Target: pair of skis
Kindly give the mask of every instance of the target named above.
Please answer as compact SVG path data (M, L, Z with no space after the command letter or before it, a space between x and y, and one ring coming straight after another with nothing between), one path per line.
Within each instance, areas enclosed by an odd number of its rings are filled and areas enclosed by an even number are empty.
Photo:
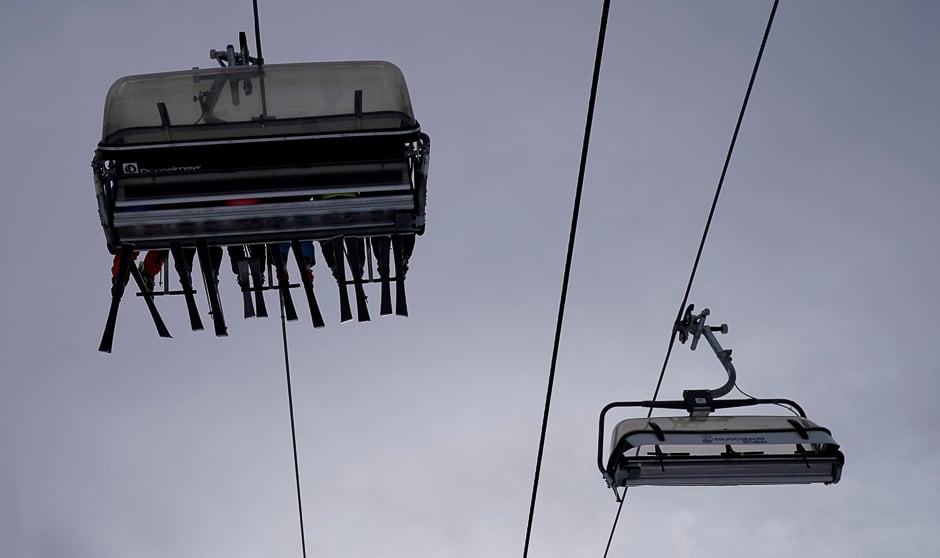
M241 259L237 262L238 272L238 283L241 288L243 296L244 318L261 317L267 317L267 311L263 296L263 278L261 274L260 263L257 259ZM254 304L252 300L252 293L254 293Z
M356 238L334 238L331 242L334 258L334 272L339 288L341 322L352 321L352 314L347 286L349 282L346 277L344 261L344 252L350 268L356 297L358 322L370 321L364 285L364 267L362 259L360 240ZM404 284L407 267L403 238L399 235L374 237L370 240L376 255L381 285L381 294L380 315L392 315L390 263L390 247L394 255L396 274L394 279L396 284L396 302L395 315L408 316L407 301Z
M285 318L289 321L296 321L298 317L291 295L286 265L281 250L275 245L269 245L269 256L274 265L277 279L277 287L284 305ZM318 329L325 326L313 289L312 281L303 258L301 243L294 239L291 243L291 249L294 253L297 266L300 272L301 282L307 300L313 326Z

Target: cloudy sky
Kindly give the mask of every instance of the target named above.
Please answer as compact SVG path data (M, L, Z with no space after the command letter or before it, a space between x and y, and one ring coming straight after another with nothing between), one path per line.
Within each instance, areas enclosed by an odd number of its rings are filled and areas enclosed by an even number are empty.
M408 281L411 316L339 325L335 288L321 263L315 280L328 327L314 332L305 314L288 326L308 555L332 557L515 557L522 551L599 18L602 1L261 0L262 38L267 62L385 59L398 63L408 80L416 115L433 140L427 234L419 240ZM927 1L782 1L690 300L732 328L720 341L734 350L740 386L756 396L794 398L841 443L847 459L842 482L834 486L635 489L629 493L610 556L939 556L940 476L937 429L940 350L936 341L940 169L939 3ZM122 75L212 66L207 49L223 47L252 26L250 1L12 0L0 22L0 52L4 53L0 166L4 180L0 242L6 266L0 296L0 555L12 558L173 558L301 556L279 320L242 320L233 277L225 275L221 285L231 336L189 331L183 300L158 301L175 339L159 339L139 298L124 300L112 356L96 352L108 305L110 260L98 222L89 163L100 135L103 101L109 85ZM594 467L597 413L606 402L650 398L771 4L770 1L613 2L530 557L602 556L617 505ZM678 346L665 377L662 398L723 383L723 371L710 352Z

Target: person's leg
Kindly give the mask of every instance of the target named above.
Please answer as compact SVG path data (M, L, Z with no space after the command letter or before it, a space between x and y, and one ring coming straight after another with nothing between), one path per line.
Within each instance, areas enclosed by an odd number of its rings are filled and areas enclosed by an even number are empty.
M219 246L209 246L210 264L213 271L213 278L216 285L219 283L219 275L221 264L223 257L223 249Z
M243 245L231 245L226 248L230 258L231 268L233 273L238 277L239 271L238 262L247 259Z
M263 244L248 245L248 254L249 260L254 260L258 261L260 270L264 268L266 261L266 246Z
M284 265L285 277L285 281L289 281L289 264L288 266L289 259L288 259L290 251L290 243L278 243L272 248L280 253L281 261Z
M412 256L414 249L416 241L416 235L412 234L403 235L403 247L404 257L406 261Z
M376 256L377 266L377 270L380 278L387 278L390 276L389 239L387 236L377 236L370 239L373 248L373 252Z
M262 244L256 244L247 246L249 265L251 271L252 281L256 286L261 286L264 282L264 270L266 262L266 245Z
M312 241L301 241L301 245L302 253L306 262L311 267L315 265L315 250Z
M357 274L356 277L361 278L364 274L366 262L367 255L365 242L365 238L356 238L354 242L357 246L358 250L358 263L359 265L358 274L356 270L352 270L354 274Z
M182 249L186 271L189 273L190 282L192 282L192 271L196 252L195 248L191 247L184 247Z
M321 250L324 261L329 268L333 271L335 276L335 260L333 251L333 247L331 241L320 241Z
M311 281L314 279L313 269L312 269L315 264L315 252L313 244L311 241L301 241L301 250L306 267L306 270Z
M408 263L413 253L416 241L416 235L412 234L403 235L403 258L404 268L406 272L408 268Z
M160 272L162 269L167 257L167 250L149 250L146 255L140 269L142 273L152 281Z
M120 251L118 251L114 256L111 270L112 278L112 284L115 282L119 267ZM132 261L136 261L139 254L139 251L134 251L132 257ZM129 277L129 272L128 275L124 277L124 283L126 284Z

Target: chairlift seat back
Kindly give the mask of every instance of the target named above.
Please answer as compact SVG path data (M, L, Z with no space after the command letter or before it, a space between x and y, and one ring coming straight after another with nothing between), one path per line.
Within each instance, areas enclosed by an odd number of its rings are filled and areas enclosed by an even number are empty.
M804 418L792 416L712 416L703 417L663 417L628 419L620 422L613 431L610 457L607 466L607 473L615 486L668 485L750 485L773 484L836 483L840 480L844 458L830 431Z

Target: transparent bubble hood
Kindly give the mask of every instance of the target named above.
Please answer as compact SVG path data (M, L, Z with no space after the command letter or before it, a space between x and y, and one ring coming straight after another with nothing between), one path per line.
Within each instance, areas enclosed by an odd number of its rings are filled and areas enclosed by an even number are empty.
M411 132L418 129L403 73L393 63L381 61L349 61L282 64L209 68L121 77L111 86L106 97L101 147L113 147L149 144L268 138L290 136L344 135Z

